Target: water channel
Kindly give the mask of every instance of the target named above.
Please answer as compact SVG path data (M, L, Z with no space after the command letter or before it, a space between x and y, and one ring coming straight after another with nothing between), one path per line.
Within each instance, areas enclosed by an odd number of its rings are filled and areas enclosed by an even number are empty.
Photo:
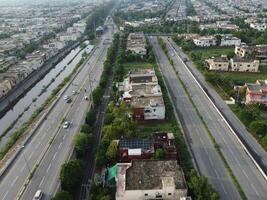
M83 50L79 46L74 49L60 62L33 87L13 106L13 108L8 111L0 120L0 135L2 135L7 128L14 122L14 120L18 119L11 129L6 133L4 137L1 138L0 143L0 149L5 145L8 140L12 135L22 124L28 120L34 111L44 103L46 99L50 96L52 92L63 80L66 77L70 74L80 60L84 52L88 53L93 49L92 45L88 44Z

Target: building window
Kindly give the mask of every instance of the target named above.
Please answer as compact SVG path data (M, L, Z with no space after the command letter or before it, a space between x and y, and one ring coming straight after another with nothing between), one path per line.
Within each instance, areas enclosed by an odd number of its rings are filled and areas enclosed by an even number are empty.
M156 198L162 198L162 195L158 194L157 193Z
M169 196L173 194L172 193L168 193Z
M148 196L148 194L146 193L143 195Z

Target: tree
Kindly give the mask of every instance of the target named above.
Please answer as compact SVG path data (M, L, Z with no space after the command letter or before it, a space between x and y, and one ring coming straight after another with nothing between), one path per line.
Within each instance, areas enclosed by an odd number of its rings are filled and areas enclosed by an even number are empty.
M218 194L213 190L211 186L208 182L206 177L200 177L197 175L195 170L191 170L191 171L188 176L189 178L188 186L193 199L198 199L198 200L202 199L213 200L218 200L219 198Z
M221 43L222 36L221 35L217 35L215 36L216 40L216 44L218 47Z
M106 156L109 161L114 161L116 160L118 148L117 147L118 145L116 141L112 141L109 146L106 153Z
M56 195L50 200L73 200L73 198L69 192L64 191L60 191L56 193Z
M84 133L80 132L82 133L75 134L73 138L73 141L75 149L79 155L80 154L83 155L89 147L92 139L92 135L90 134L91 135Z
M243 123L245 124L249 124L250 122L255 120L255 117L251 111L247 109L242 109L239 113L240 118Z
M267 124L263 121L252 121L249 126L249 127L252 131L258 135L266 135L267 133Z
M106 195L104 196L103 196L99 199L102 200L112 200L111 196L110 195Z
M88 124L83 124L81 128L81 132L88 134L92 132L92 127Z
M91 126L93 126L96 119L96 114L94 110L92 109L87 113L85 121L86 123L87 124Z
M83 164L81 160L75 159L77 160L71 160L65 163L61 166L60 177L61 185L62 189L74 194L77 188L79 188L82 181L83 169Z
M93 101L95 105L99 105L102 97L103 92L101 87L99 86L95 88L92 93Z
M165 159L166 157L166 151L164 149L160 148L158 149L156 149L155 154L154 158L155 156L155 159Z
M267 133L261 140L261 142L264 148L267 149Z

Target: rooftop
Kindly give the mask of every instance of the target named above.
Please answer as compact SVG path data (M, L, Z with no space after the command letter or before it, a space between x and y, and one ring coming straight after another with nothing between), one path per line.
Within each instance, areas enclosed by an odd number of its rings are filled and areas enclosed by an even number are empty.
M133 160L132 163L131 167L127 169L126 174L126 182L125 189L128 190L147 190L160 189L163 187L162 183L164 179L169 178L173 178L173 179L176 189L182 189L186 188L185 183L183 172L177 163L177 161L169 160L160 161L156 160Z
M151 141L148 139L121 139L119 142L119 148L136 149L140 148L144 150L150 150L151 148Z

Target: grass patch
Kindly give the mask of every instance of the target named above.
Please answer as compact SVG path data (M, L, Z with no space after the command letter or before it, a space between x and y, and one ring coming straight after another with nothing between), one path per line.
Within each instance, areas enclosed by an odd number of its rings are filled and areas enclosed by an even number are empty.
M147 62L128 62L123 64L124 66L124 72L127 73L128 73L129 70L138 69L142 68L144 69L149 68L153 68L153 65Z
M190 51L190 53L192 52L198 54L202 55L201 56L201 59L209 58L213 56L219 56L223 54L227 55L232 53L233 51L234 53L234 48L230 47L227 47L223 48L207 48L199 49L201 48L195 49Z

